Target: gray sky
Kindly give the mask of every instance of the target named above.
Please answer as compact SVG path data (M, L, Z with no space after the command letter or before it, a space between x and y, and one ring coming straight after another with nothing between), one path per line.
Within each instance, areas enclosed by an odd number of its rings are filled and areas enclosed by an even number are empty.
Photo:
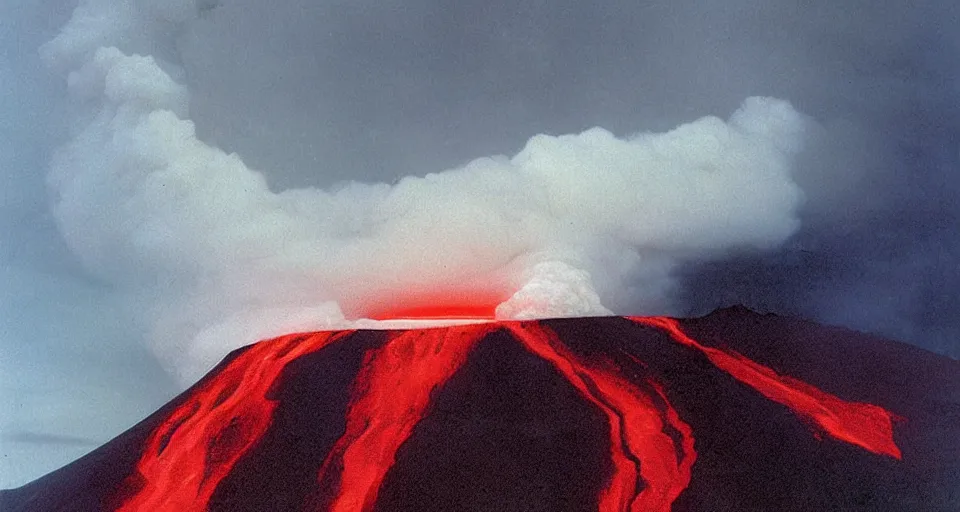
M518 153L535 133L561 135L600 126L621 137L640 132L661 132L710 114L726 119L750 95L783 98L814 121L791 173L807 199L799 209L800 229L777 249L733 253L680 265L674 312L696 314L735 303L882 334L960 358L960 239L955 230L960 209L960 7L954 1L830 1L749 1L714 2L690 0L588 3L567 1L433 3L425 0L347 2L224 0L178 29L169 47L151 48L158 57L181 64L199 139L240 155L248 166L262 171L272 191L298 187L334 187L343 181L386 182L456 167L481 156ZM60 237L44 182L54 150L71 137L73 109L60 76L47 70L36 51L68 21L75 2L2 0L0 7L0 324L0 488L21 484L65 463L130 426L176 393L178 388L145 346L151 321L109 279L89 273ZM677 203L697 202L698 197L677 196Z

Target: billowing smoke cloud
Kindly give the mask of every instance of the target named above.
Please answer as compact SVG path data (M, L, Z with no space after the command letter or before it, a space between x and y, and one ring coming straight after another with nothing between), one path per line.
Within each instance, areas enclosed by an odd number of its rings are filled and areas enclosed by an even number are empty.
M797 209L803 196L791 176L791 161L800 149L806 122L786 101L751 97L726 121L708 116L663 133L642 133L619 137L601 128L562 136L536 135L515 155L480 158L452 170L400 179L395 184L348 182L326 190L311 188L272 191L263 175L242 160L200 140L189 117L189 93L182 80L170 34L195 15L193 2L120 2L90 0L81 3L60 35L41 49L47 63L65 75L76 109L73 134L53 159L49 183L55 195L54 213L67 243L89 270L144 304L154 325L153 350L187 384L235 346L292 330L344 327L405 305L432 301L493 302L499 317L510 318L625 313L626 297L649 312L670 311L674 269L681 263L723 256L737 250L775 248L798 229Z

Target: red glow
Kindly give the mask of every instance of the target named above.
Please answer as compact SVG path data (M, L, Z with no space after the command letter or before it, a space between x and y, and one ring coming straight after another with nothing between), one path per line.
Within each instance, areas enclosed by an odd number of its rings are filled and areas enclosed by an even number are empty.
M329 510L333 512L354 512L371 510L384 477L394 462L397 451L426 412L433 392L444 384L463 364L474 345L495 327L486 323L440 329L405 331L393 335L382 348L369 352L354 386L353 396L347 414L346 432L337 442L320 469L318 480L323 481L337 465L341 466L340 486Z
M813 424L821 431L839 440L859 446L871 452L900 459L901 453L893 438L893 414L877 405L855 402L848 402L792 377L777 374L774 370L755 362L736 352L704 346L684 333L676 320L663 317L627 317L636 322L667 331L676 342L700 350L712 363L741 382L750 386L769 399L786 406L803 419Z
M475 319L494 320L495 306L483 305L453 305L413 307L384 311L372 318L379 320L404 319Z
M494 320L497 305L504 301L507 297L488 291L466 290L448 290L429 292L410 292L410 295L398 294L393 304L382 304L366 307L362 314L367 317L376 320L417 319L473 319Z
M590 367L563 346L555 333L537 322L506 325L529 351L549 362L577 389L584 398L603 411L609 421L610 445L613 473L599 499L599 511L669 511L672 503L690 482L692 466L696 458L693 443L692 430L679 417L659 387L653 386L665 405L661 411L649 396L613 371ZM664 430L665 424L672 426L682 437L680 456L672 438ZM643 480L643 488L638 492L638 480Z
M218 483L228 474L235 463L265 432L271 421L276 402L266 398L267 392L286 365L295 358L319 349L349 334L345 331L336 333L316 333L305 338L301 335L290 335L253 345L231 361L212 379L206 381L192 392L151 434L146 443L146 447L137 464L137 472L128 477L121 489L139 489L119 507L119 511L204 510Z

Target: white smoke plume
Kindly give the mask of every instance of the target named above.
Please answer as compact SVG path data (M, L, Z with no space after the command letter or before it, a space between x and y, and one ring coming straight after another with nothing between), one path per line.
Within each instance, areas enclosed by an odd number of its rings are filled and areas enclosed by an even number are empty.
M143 303L154 325L150 343L158 358L185 383L191 382L230 350L263 337L299 330L372 325L359 319L428 300L493 301L499 318L527 318L669 311L673 269L682 262L721 256L735 250L775 248L797 230L801 192L790 175L792 158L800 149L806 120L786 102L770 98L750 97L727 121L708 116L664 133L640 133L621 138L601 128L562 136L535 135L518 154L477 159L459 168L399 180L395 185L351 182L332 189L270 190L261 171L248 168L240 157L200 141L189 117L189 95L176 62L172 33L197 14L194 2L83 0L60 35L41 49L46 62L65 77L75 104L73 137L54 157L49 178L57 221L69 246L88 269ZM647 311L622 311L626 297Z

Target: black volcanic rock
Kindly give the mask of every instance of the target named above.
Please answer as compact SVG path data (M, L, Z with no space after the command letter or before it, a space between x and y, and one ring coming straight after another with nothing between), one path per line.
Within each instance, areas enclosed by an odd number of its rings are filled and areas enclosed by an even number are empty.
M415 332L402 339L397 332L359 331L306 351L303 346L322 341L320 335L288 336L236 350L202 380L136 426L81 459L20 488L0 492L0 511L114 510L147 493L156 478L137 464L150 457L161 461L160 470L182 471L183 459L173 458L191 424L222 414L220 428L208 430L199 449L183 450L183 457L206 453L194 474L208 484L207 497L184 508L241 511L332 509L339 491L355 483L344 481L351 449L403 423L390 411L411 412L404 383L428 377L417 361L460 346L466 352L429 391L429 400L408 431L395 436L399 443L366 508L381 511L506 511L599 510L601 494L616 481L610 417L626 430L636 422L611 396L598 372L605 372L635 399L650 406L660 439L674 447L663 455L666 481L679 483L672 511L816 510L960 510L960 363L919 349L846 330L729 307L704 317L680 321L679 328L703 347L680 343L665 330L617 317L549 320L486 325L469 343L471 328L446 328ZM719 356L738 361L755 373L783 379L814 397L829 396L844 404L873 404L868 410L892 421L892 438L874 450L836 435L777 396L778 390L764 392L716 361ZM635 452L643 445L623 438L621 464L640 471L625 507L644 492L649 499L659 484L643 476L661 462ZM573 366L570 375L520 339L543 331L556 338L548 347ZM256 349L258 360L277 357L278 374L255 373L245 361ZM367 416L359 415L366 396L387 393ZM166 500L162 486L151 510L184 510ZM262 395L246 391L253 378L261 379ZM445 336L444 343L418 354L417 350ZM362 452L358 461L375 460L378 453ZM211 401L197 405L197 397L210 390ZM844 417L827 414L823 421L844 423ZM171 489L180 492L189 487L187 478ZM692 463L685 483L683 461ZM692 438L693 451L683 447L686 437ZM571 379L583 379L584 392ZM151 439L160 441L151 454Z

